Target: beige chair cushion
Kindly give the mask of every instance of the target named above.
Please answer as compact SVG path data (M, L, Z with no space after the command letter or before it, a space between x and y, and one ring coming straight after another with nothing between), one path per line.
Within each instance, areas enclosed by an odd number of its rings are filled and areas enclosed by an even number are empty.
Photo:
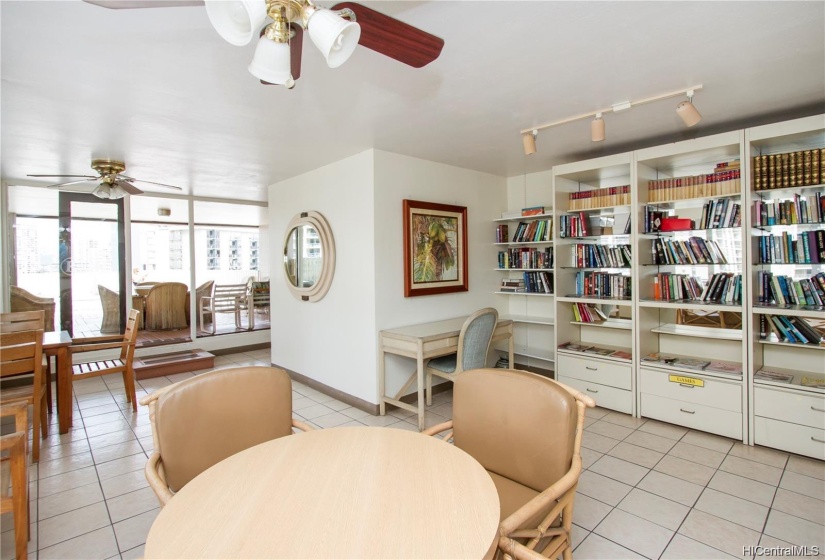
M498 493L500 504L501 520L506 518L519 509L540 493L525 486L489 471L488 472L493 481ZM536 520L536 526L539 520Z
M158 440L157 444L169 488L176 493L194 477L225 458L250 447L292 433L292 403L291 380L285 371L269 367L241 367L230 370L218 370L185 380L159 398L155 418Z
M565 475L571 467L577 419L576 400L566 391L548 379L528 372L498 369L478 369L459 374L455 381L453 411L454 443L471 455L489 471L538 492L545 490Z

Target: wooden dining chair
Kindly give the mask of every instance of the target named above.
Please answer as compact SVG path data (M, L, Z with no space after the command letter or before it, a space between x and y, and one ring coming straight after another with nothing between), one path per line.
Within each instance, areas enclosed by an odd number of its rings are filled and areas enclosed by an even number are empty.
M570 535L573 521L573 504L580 474L582 470L580 450L586 408L596 406L592 398L555 381L529 372L503 369L479 369L462 372L454 380L453 419L424 431L427 436L450 431L445 437L477 460L489 473L498 491L500 504L500 522L498 548L502 554L511 558L557 558L560 554L567 560L572 558Z
M462 371L481 368L485 367L493 333L498 321L498 311L493 308L484 308L474 313L467 318L462 326L459 336L457 353L430 359L425 365L426 387L426 405L432 405L432 377L436 376L452 381Z
M27 441L28 427L28 403L20 401L0 407L0 417L14 416L15 432L0 437L0 450L4 454L0 461L0 513L13 512L14 527L15 555L16 560L25 560L27 556L27 546L30 539L28 485Z
M231 455L263 442L292 434L294 428L304 431L312 430L310 426L292 418L292 388L290 376L283 370L271 367L250 366L222 369L202 374L161 389L141 399L141 404L149 407L154 445L154 450L145 468L145 475L163 508L171 497L197 475Z
M7 313L0 313L0 332L16 332L42 329L48 332L47 325L48 314L42 310L31 310L29 311L23 311ZM46 392L47 412L51 413L53 409L52 406L51 367L49 359L44 353L44 360L43 364L46 381Z
M132 403L133 410L137 411L135 380L133 362L135 347L139 326L140 311L132 309L127 320L126 329L124 335L114 335L83 338L75 338L69 349L73 363L68 390L72 391L72 383L77 380L117 373L122 374L127 401ZM95 351L119 349L120 353L119 358L90 361L83 361L81 354Z
M14 332L0 332L0 378L6 378L23 374L32 374L33 384L4 388L0 394L0 407L16 402L22 402L33 405L32 426L32 462L39 462L40 434L44 438L48 437L49 425L46 415L46 381L43 369L42 351L43 329Z

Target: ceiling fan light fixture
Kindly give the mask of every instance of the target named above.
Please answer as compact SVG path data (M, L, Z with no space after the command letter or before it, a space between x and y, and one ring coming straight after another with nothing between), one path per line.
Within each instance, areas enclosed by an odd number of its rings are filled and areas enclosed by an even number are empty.
M259 39L252 62L248 66L249 72L259 79L273 84L288 85L292 80L291 71L290 48L288 43L275 41L268 38L266 34Z
M112 190L111 186L105 182L101 182L92 192L93 195L99 198L104 199L111 199Z
M677 106L676 111L686 126L691 127L695 125L701 121L702 117L701 115L692 103L694 92L691 90L687 92L688 100L682 102Z
M330 10L317 8L310 15L307 22L307 29L311 39L323 55L330 68L335 68L343 64L353 53L360 39L361 29L359 24L344 19Z
M208 17L215 30L229 43L236 46L242 46L250 43L254 35L267 19L267 4L262 0L207 0L205 4Z
M605 141L605 123L602 117L602 113L597 113L593 121L591 121L591 141L596 142Z
M114 200L115 199L120 199L126 197L127 191L122 188L119 183L115 183L110 190L110 194L109 198Z

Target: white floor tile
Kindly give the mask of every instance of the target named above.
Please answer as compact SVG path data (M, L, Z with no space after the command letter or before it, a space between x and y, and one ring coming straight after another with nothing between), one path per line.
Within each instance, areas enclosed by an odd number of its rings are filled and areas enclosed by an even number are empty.
M39 522L38 533L38 544L41 549L46 548L110 525L110 521L106 507L102 501L85 507L73 510Z
M590 471L584 471L580 476L578 488L578 492L613 506L618 505L621 501L630 491L632 487L628 485L612 479Z
M618 509L614 509L598 526L593 532L648 558L658 558L665 549L674 533L670 530Z
M643 559L644 557L594 533L590 533L576 549L574 556L577 560L624 560Z
M776 487L767 484L722 471L717 471L707 487L769 507L772 503L776 492Z
M631 486L635 486L650 470L646 468L605 454L588 469L593 472L598 473Z
M695 505L695 509L717 516L761 533L769 510L767 507L758 505L738 497L723 493L712 489L706 488Z
M825 550L825 526L773 509L770 513L763 533L799 546L818 547L820 551Z
M38 560L92 559L106 559L118 554L117 544L112 527L107 526L49 547L39 550L37 556Z
M820 525L825 525L825 502L811 497L787 490L783 488L778 488L772 507L774 509L811 521Z
M152 524L160 511L161 509L157 508L114 524L114 529L119 549L123 551L131 550L145 543L147 536Z
M95 481L89 484L37 499L38 519L43 520L102 501L104 499L99 482Z
M743 557L743 546L758 544L760 533L715 516L694 509L688 515L678 532L690 538L737 557Z
M637 486L639 488L660 496L677 502L687 506L692 506L698 498L704 487L655 471L651 471Z
M721 560L735 558L735 557L697 541L676 533L661 558L661 560Z
M656 495L635 487L620 503L617 508L674 531L678 529L690 509L689 507Z

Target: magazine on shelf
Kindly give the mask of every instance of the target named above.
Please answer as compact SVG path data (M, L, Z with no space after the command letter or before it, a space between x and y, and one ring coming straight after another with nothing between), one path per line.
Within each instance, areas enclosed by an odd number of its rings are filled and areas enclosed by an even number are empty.
M641 360L645 362L658 363L663 364L672 365L677 358L677 356L672 356L656 352L647 355Z
M592 346L583 344L576 342L567 342L559 345L559 349L574 351L578 352L582 352L590 348Z
M825 378L818 378L803 376L800 383L803 386L821 388L825 388Z
M629 360L632 359L632 353L627 351L619 350L618 350L609 355L611 356L610 357L621 359L625 359Z
M777 382L786 383L790 383L793 379L794 376L791 374L784 373L767 370L758 370L754 375L754 379L759 379L772 381Z
M737 362L715 361L711 361L705 369L707 371L726 373L741 375L742 373L742 364Z
M672 363L673 365L689 369L702 370L706 368L710 363L709 361L699 359L687 358L676 358Z
M585 353L594 354L602 356L610 356L615 351L610 349L597 347L595 345L590 347L584 350Z

